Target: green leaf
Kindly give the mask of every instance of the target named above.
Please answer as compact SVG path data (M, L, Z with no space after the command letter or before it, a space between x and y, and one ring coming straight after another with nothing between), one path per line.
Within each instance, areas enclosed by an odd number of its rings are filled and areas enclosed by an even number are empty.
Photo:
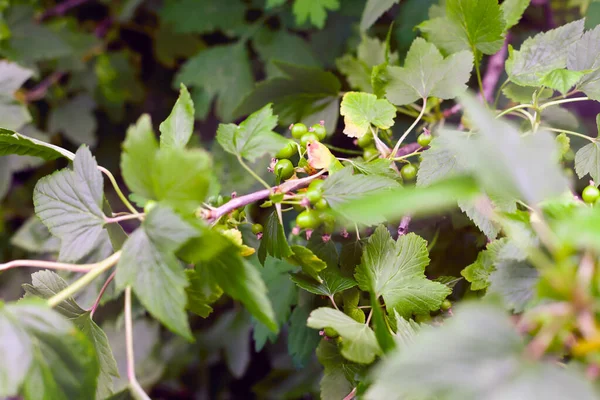
M13 96L16 91L33 75L33 71L28 69L22 68L18 64L5 61L0 61L0 119L2 128L15 129L20 129L25 124L31 120L31 116L25 104L21 104L16 101Z
M197 235L196 230L184 221L168 207L161 205L157 205L147 214L142 226L133 232L124 244L121 257L117 266L115 281L118 288L122 289L130 285L143 306L157 319L174 332L190 340L192 337L185 311L186 305L185 289L188 285L183 266L173 253L191 238Z
M501 8L496 0L446 0L446 16L432 19L420 25L419 29L425 32L429 40L448 52L452 53L462 50L477 50L485 54L493 54L500 50L503 44L503 35L506 29L506 22Z
M289 324L289 332L287 340L288 348L288 352L292 358L296 366L301 367L306 366L313 356L316 348L320 341L320 336L318 332L306 326L306 322L313 308L313 306L309 300L295 307L291 314Z
M393 126L396 113L396 108L385 99L379 99L373 94L354 92L349 92L344 94L340 109L340 113L344 118L345 125L344 132L347 136L359 138L368 133L372 125L382 129L388 129Z
M161 23L160 28L156 31L154 39L154 53L157 61L169 68L175 68L179 59L188 59L194 55L205 46L204 42L194 34L179 33L175 31L178 24L174 25Z
M267 295L267 288L261 277L260 273L254 265L240 257L237 252L230 249L222 252L216 257L202 264L214 280L223 290L227 294L233 298L242 302L251 314L273 332L278 332L278 326L275 317L275 313Z
M471 283L471 290L479 290L486 289L489 285L489 276L495 269L494 265L499 257L499 253L508 241L506 238L502 238L489 243L485 250L480 251L475 262L474 262L462 270L461 274L467 281Z
M320 275L322 282L316 281L310 277L300 273L291 274L291 280L301 288L311 293L331 297L337 293L342 292L357 285L357 284L353 279L342 276L340 271L336 268L329 267L320 273Z
M236 0L224 0L217 3L209 0L170 0L165 2L159 13L161 20L166 23L171 24L175 32L204 34L220 29L226 31L243 25L246 8L242 1Z
M318 68L299 66L273 60L273 65L279 69L283 75L260 82L241 102L234 113L236 117L249 114L263 107L268 103L273 103L274 113L279 116L279 124L286 127L301 120L308 125L324 120L328 132L334 132L339 112L338 101L341 84L335 75Z
M600 39L600 30L597 26L595 29L584 32L579 39L572 45L568 49L567 64L567 68L572 71L577 71L594 70L600 67L600 47L598 42Z
M207 272L205 267L198 266L193 270L186 270L185 272L190 285L186 288L187 304L186 308L192 312L206 319L214 309L210 305L219 299L222 295L223 291Z
M401 0L367 0L361 19L360 26L361 31L365 31L371 27L377 20L381 16L395 4Z
M505 0L500 6L503 13L506 24L505 29L506 31L512 27L518 24L523 14L529 5L531 0Z
M274 210L269 216L265 225L260 245L258 251L258 258L263 265L268 254L275 258L282 259L289 257L294 253L288 244L284 229L278 218L277 214Z
M353 389L357 383L355 376L362 371L363 366L346 360L340 353L340 351L335 343L331 341L322 340L319 344L316 353L319 361L324 367L325 371L320 383L321 395L321 399L342 399L348 395Z
M308 20L313 25L320 29L324 27L327 15L327 11L333 11L339 9L340 5L339 0L294 0L293 12L296 18L296 25L302 25Z
M289 141L272 130L277 126L277 116L274 116L271 104L267 104L266 106L252 114L238 126L234 124L220 124L217 133L216 139L226 151L239 157L242 157L252 162L267 153L273 155L287 144Z
M538 98L540 100L551 98L554 92L554 91L548 88L544 88L541 90L537 87L528 87L520 86L511 82L502 89L502 93L509 99L515 102L522 103L529 103L533 101L534 93Z
M416 322L412 319L406 319L402 318L399 314L395 313L394 317L396 321L396 331L394 334L394 339L396 343L398 348L402 349L407 348L413 345L415 339L420 332L422 328L420 324Z
M540 82L543 85L549 88L559 91L563 96L567 94L572 87L575 86L580 79L585 73L582 71L572 71L565 69L558 69L550 72L543 77Z
M402 317L409 317L413 314L427 314L431 311L438 310L442 302L452 291L444 285L428 280L424 274L425 268L429 264L429 260L426 241L413 233L401 236L395 243L386 227L381 224L370 238L363 252L361 263L356 269L355 278L361 289L373 293L376 297L383 296L388 312L395 309Z
M465 91L473 66L473 55L467 51L462 51L445 58L434 45L421 38L417 38L413 42L406 56L404 67L388 66L387 75L388 81L386 91L386 96L393 104L398 105L410 104L419 99L424 99L431 96L443 99L451 99Z
M388 159L378 158L369 162L358 159L353 159L350 164L353 166L356 171L364 175L369 175L382 176L391 179L396 180L400 179L399 178L398 172L392 169L392 161Z
M459 164L457 157L452 154L448 149L448 141L445 135L434 138L430 144L430 148L424 151L421 157L421 162L419 166L417 177L417 186L422 187L429 186L434 183L447 178L464 173L464 169Z
M91 147L95 147L97 143L96 131L97 127L96 119L93 111L96 105L92 97L85 94L80 94L56 106L51 109L48 121L48 131L53 133L60 132L64 134L69 140L76 144L86 144Z
M514 51L509 47L509 57L506 63L506 70L510 80L518 85L527 86L540 86L542 77L553 70L565 68L567 65L568 49L579 40L582 35L584 26L584 20L579 20L562 26L558 28L539 34L523 42L519 51Z
M31 137L26 136L10 130L0 128L0 156L13 155L38 157L48 161L54 160L63 157L72 160L75 158L75 154L56 146Z
M112 394L113 390L113 377L119 377L119 373L118 368L106 335L102 329L93 321L90 312L82 309L71 296L64 301L58 304L55 308L58 312L73 322L76 327L88 338L94 347L98 362L99 373L97 387L96 398L103 399ZM48 299L68 287L67 282L54 272L48 270L42 270L31 275L32 284L24 284L23 288L28 295L39 297L43 299Z
M244 95L251 91L253 84L253 77L246 49L243 44L232 44L212 47L187 60L175 76L174 84L177 88L182 83L190 87L202 89L211 100L216 98L216 114L222 121L231 121L237 114L233 112L239 104ZM224 59L229 61L223 65Z
M76 154L73 170L63 169L39 180L34 188L33 199L36 214L53 235L61 239L60 259L66 261L76 261L90 253L95 246L103 230L105 218L101 208L103 199L103 179L96 162L89 149L85 146L81 146Z
M11 239L11 245L18 247L32 253L59 253L61 243L59 239L51 234L48 229L36 216L32 216L25 221Z
M96 383L98 376L98 361L90 341L65 318L41 302L29 300L23 300L15 304L0 305L0 321L1 331L0 351L3 356L3 363L0 369L0 397L12 397L22 393L25 398L64 399L95 399Z
M524 312L529 302L533 299L535 292L535 288L539 279L539 272L526 261L508 260L500 260L495 265L495 269L489 276L489 286L487 291L487 295L498 294L503 298L505 304L508 308L516 313Z
M395 188L400 187L397 181L381 176L368 176L360 174L353 174L353 168L349 166L327 178L322 188L323 192L323 196L327 201L332 210L350 220L354 221L355 216L351 213L346 212L344 206L350 202L354 202L373 193L383 193L390 192ZM379 217L373 214L368 222L364 222L366 218L362 219L360 223L371 224L375 224L383 220Z
M280 329L288 320L291 313L291 309L296 303L298 296L298 292L294 284L289 278L288 272L292 271L295 268L284 261L269 257L266 261L264 267L261 271L262 278L267 288L269 302L273 305L273 309L277 325ZM260 322L254 320L254 324L253 338L255 342L255 349L258 353L263 348L267 340L274 343L277 338L277 333L270 331L268 327Z
M384 313L381 308L378 298L372 293L370 295L372 308L373 312L373 328L378 342L380 346L384 353L388 353L394 349L396 344L388 327L386 323Z
M341 353L345 358L351 361L364 364L368 364L374 361L375 358L382 353L374 333L368 325L362 324L356 321L342 312L334 309L322 307L315 310L311 313L307 323L308 326L315 329L333 328L343 338L342 342Z
M504 202L500 201L495 202L483 193L471 200L461 200L457 202L460 208L487 237L490 241L496 238L500 230L499 224L493 220L494 213L498 210L512 212L516 209L516 205L514 201L508 201Z
M558 196L568 190L568 183L556 161L557 149L553 135L541 131L533 135L522 137L517 128L507 122L497 119L472 97L464 97L461 102L473 126L479 129L479 134L469 138L456 131L442 131L441 135L447 135L450 150L479 181L486 193L495 199L520 199L532 204L554 196Z
M161 148L185 148L193 133L194 123L194 106L189 93L185 85L181 84L179 96L168 118L160 124L159 129L161 133L160 140L160 144Z
M285 259L290 263L301 267L303 272L319 282L323 281L319 276L320 271L324 270L327 266L327 264L316 256L311 250L306 247L296 245L292 245L291 248L293 254Z
M579 178L583 178L588 173L594 181L600 183L600 144L595 141L588 144L579 149L575 155L575 170Z
M438 214L443 211L454 208L458 200L471 198L479 192L479 188L472 179L464 177L457 177L448 179L425 188L401 188L376 192L341 205L335 212L343 216L352 216L352 221L357 223L370 224L375 220L384 221L400 218L405 215L415 215Z

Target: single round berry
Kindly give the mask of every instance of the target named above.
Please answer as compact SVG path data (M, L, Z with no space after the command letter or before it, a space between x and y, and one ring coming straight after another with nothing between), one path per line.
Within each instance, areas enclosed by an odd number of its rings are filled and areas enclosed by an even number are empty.
M441 309L444 311L445 311L449 310L452 306L452 304L449 299L445 299L442 303L441 305Z
M316 134L310 132L303 135L300 140L301 144L303 147L307 147L307 146L310 142L319 141L319 139Z
M430 314L419 314L415 316L415 322L420 323L426 323L432 320Z
M312 131L318 138L321 141L325 139L327 135L327 133L326 129L323 125L319 124L316 124L312 126Z
M595 203L600 196L600 191L596 186L590 185L585 188L584 189L582 193L582 197L585 202L589 204L591 204Z
M301 123L297 123L293 125L291 129L292 137L299 139L305 134L309 131L305 124Z
M303 229L314 229L318 227L320 223L319 215L316 211L310 210L305 210L298 215L296 219L296 225Z
M374 141L372 134L368 133L357 139L357 145L361 148L366 149L364 148L372 147L372 145Z
M275 157L279 159L288 159L292 157L296 152L296 146L294 143L290 142L284 146L276 155Z
M328 208L328 201L323 198L322 198L314 204L315 208L318 210L324 210Z
M417 173L417 168L412 164L406 164L400 170L402 178L409 181L414 179L416 177Z
M255 233L255 235L263 232L263 227L261 224L257 223L255 224L253 224L251 230L254 235Z
M274 172L277 177L281 180L285 180L289 178L293 175L294 171L294 167L291 161L287 159L281 159L275 164L274 168Z
M432 139L432 138L431 134L425 134L423 133L419 135L417 139L418 144L422 147L425 147L429 145Z
M322 199L322 194L321 190L317 189L313 189L309 188L306 193L306 197L310 202L311 204L315 204Z
M308 187L308 190L322 190L322 186L325 184L324 180L320 179L316 179L311 182Z
M335 338L339 336L339 334L334 329L329 327L325 327L324 330L325 335L330 338Z
M323 224L323 231L326 233L331 233L334 231L335 227L335 217L327 212L323 212L319 214L319 219Z
M363 154L363 158L366 160L370 160L375 158L379 155L379 151L374 147L368 147L364 149Z

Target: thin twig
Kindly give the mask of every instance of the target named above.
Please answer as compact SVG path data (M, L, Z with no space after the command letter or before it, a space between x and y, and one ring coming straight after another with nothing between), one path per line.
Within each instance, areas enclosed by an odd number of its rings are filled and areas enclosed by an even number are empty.
M133 340L133 326L131 306L131 287L127 286L125 290L125 303L124 307L125 325L125 331L127 363L127 374L130 384L130 388L133 396L141 400L150 400L150 397L145 392L137 380L135 374L135 364Z
M351 392L346 396L345 396L343 400L351 400L355 398L356 397L357 387L353 388Z
M280 185L267 189L262 190L232 199L225 204L217 208L210 210L204 209L202 212L204 218L209 221L214 221L222 216L231 212L236 209L267 198L272 193L285 193L305 187L312 181L328 171L323 170L314 175L299 179L287 181Z
M126 207L134 214L138 214L138 212L128 200L121 190L116 180L110 171L103 167L99 166L98 165L98 169L107 176L113 187L118 196Z
M94 268L96 264L87 264L81 265L49 261L35 260L14 260L6 263L0 264L0 271L6 270L19 267L42 268L56 270L61 270L75 272L87 272Z
M123 221L135 219L143 220L145 216L145 213L137 213L133 214L129 214L116 217L105 217L105 222L108 223L117 223Z
M69 10L87 2L88 0L66 0L53 7L46 10L37 20L42 21L50 17L63 15Z
M408 135L418 123L421 119L422 118L427 107L427 99L426 97L422 99L423 101L422 109L419 115L411 125L404 133L398 141L394 147L391 153L393 155L397 154L401 144Z
M504 70L505 59L507 55L508 44L510 40L510 33L507 32L502 49L489 58L485 74L483 78L482 85L483 95L489 104L494 100L494 91L498 82L498 81Z
M55 71L42 80L40 83L31 90L25 93L24 97L26 102L30 102L39 100L44 98L49 88L63 77L66 73L59 71Z
M100 303L101 299L108 287L110 283L114 278L116 274L116 271L113 271L104 284L101 289L93 305L90 309L90 318L93 318L94 314Z

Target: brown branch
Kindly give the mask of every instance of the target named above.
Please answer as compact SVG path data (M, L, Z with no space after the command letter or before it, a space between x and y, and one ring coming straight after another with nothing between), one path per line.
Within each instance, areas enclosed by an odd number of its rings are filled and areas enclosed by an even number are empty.
M63 15L69 10L87 2L88 0L67 0L45 11L37 20L42 21L50 17L55 16Z
M501 76L504 70L505 61L508 51L508 45L511 39L509 31L506 35L503 46L500 50L489 58L485 74L483 78L483 92L487 101L491 103L494 99L494 91Z
M422 147L417 143L415 142L416 143L411 143L404 146L398 149L396 153L396 157L401 157L414 152L418 150L418 149Z
M236 209L261 200L268 198L271 193L285 193L305 187L312 181L326 172L326 170L322 170L322 171L314 175L299 179L287 181L279 186L275 186L269 189L265 189L239 197L234 198L225 204L217 208L202 211L203 217L207 220L214 221L222 216L231 212Z

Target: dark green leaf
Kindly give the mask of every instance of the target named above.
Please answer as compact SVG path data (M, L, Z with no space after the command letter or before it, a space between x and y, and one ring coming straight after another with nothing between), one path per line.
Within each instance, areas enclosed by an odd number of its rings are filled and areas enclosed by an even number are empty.
M307 327L306 323L310 313L314 307L308 299L304 302L295 307L291 314L289 324L289 332L287 340L288 346L288 351L297 366L302 367L306 365L313 356L315 350L320 340L320 336L318 332Z
M275 258L282 259L289 257L293 254L293 252L288 243L283 226L279 221L276 211L273 211L269 216L265 225L263 234L258 252L258 258L263 265L268 254Z
M399 0L367 0L361 19L360 26L360 30L365 31L374 24L378 18L388 10L395 4L399 2Z
M330 297L338 293L358 285L353 279L344 277L337 268L328 267L328 268L320 273L322 282L316 281L310 277L299 273L295 274L291 274L291 279L301 288L310 292L311 293Z
M327 264L316 256L311 250L306 247L296 245L292 245L291 248L293 254L285 259L295 265L300 266L305 274L320 282L322 281L319 275L321 271L327 268Z
M5 156L13 154L24 156L29 156L38 157L48 161L64 157L70 160L75 159L75 154L52 144L46 143L34 138L28 137L7 129L0 128L0 156Z
M216 282L213 280L211 275L207 273L206 268L200 265L193 270L185 270L190 285L186 288L187 302L187 309L196 314L206 319L214 309L210 305L219 299L223 292Z
M335 343L331 341L322 340L319 344L316 352L320 363L324 366L325 371L320 383L321 395L321 399L342 399L348 395L352 391L355 386L355 376L363 368L358 364L346 360L340 353L340 351Z
M33 253L57 253L60 249L60 240L51 234L48 229L35 215L27 219L11 239L11 244Z
M48 120L48 131L52 133L61 132L71 141L76 144L86 144L91 147L95 147L97 143L96 131L97 127L96 119L93 111L96 105L92 97L85 94L80 94L52 108Z
M240 0L226 0L218 2L207 0L170 0L165 2L160 12L160 16L163 21L172 25L175 32L184 33L195 33L200 34L209 33L215 30L220 29L225 31L242 25L244 21L245 5Z

